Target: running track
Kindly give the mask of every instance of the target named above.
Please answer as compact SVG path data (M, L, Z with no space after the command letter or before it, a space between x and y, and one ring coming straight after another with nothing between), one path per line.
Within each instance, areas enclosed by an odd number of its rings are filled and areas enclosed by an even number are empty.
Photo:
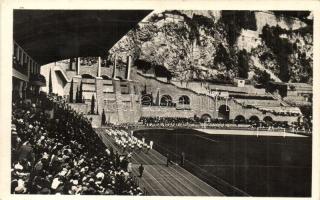
M168 167L166 167L166 158L158 152L154 150L151 150L147 153L142 152L138 153L133 153L132 161L133 165L133 172L135 176L138 176L138 168L141 163L144 165L144 172L142 178L139 178L139 186L146 190L148 195L155 196L223 196L223 194L214 188L210 186L189 172L177 165L171 165ZM122 152L115 144L112 138L106 134L104 129L96 129L97 133L106 146L112 146L115 151Z

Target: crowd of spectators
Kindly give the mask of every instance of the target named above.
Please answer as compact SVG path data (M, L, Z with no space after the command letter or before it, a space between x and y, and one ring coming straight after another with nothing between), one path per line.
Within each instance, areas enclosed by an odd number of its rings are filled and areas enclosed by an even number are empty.
M151 127L157 126L164 127L170 127L185 126L189 126L197 124L200 124L200 121L196 120L193 118L174 117L141 117L139 120L139 122L146 126Z
M11 189L11 193L16 194L70 194L139 195L144 194L134 179L127 171L128 167L127 158L121 156L111 148L106 147L93 130L89 120L83 116L70 109L70 107L52 97L47 97L43 96L35 103L30 104L22 100L15 101L12 105L12 144Z
M296 111L295 112L291 111L288 111L284 110L280 112L281 111L276 111L276 110L272 108L266 109L268 108L263 108L253 105L249 105L242 103L241 103L236 100L234 100L234 102L243 107L249 109L254 108L264 113L270 113L277 116L299 116L302 114Z
M289 124L285 121L259 121L247 119L243 120L225 119L203 119L196 117L191 118L173 117L141 117L139 121L143 126L148 127L157 128L170 127L175 128L173 127L188 128L214 128L229 129L227 128L234 129L249 129L247 130L258 128L264 128L267 130L271 130L275 131L279 130L283 131L285 129L290 132L311 132L311 128L307 129L303 123L297 123Z

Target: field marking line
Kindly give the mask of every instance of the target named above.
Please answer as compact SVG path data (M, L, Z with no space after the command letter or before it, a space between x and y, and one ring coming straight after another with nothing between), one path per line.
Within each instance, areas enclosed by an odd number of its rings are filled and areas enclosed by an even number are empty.
M194 185L195 186L203 192L209 195L210 196L212 196L210 192L210 191L205 190L198 185L196 184L188 178L182 173L174 167L171 168L173 169L186 180L192 184L190 185ZM193 174L181 167L180 168L189 174L192 178L197 179L202 183L207 186L207 187L216 191L221 194L224 194L220 192L220 191L206 183L206 182L202 180ZM161 159L156 156L153 157L157 157L155 158L159 160ZM170 152L175 154L175 153L169 150L168 151ZM163 155L158 152L162 157ZM157 146L159 146L158 144Z
M159 183L159 187L160 186L167 192L171 195L171 192L168 191L155 177L149 172L145 169L145 172L149 174L150 174L151 177ZM141 156L138 154L135 155L140 158L144 163L147 163L145 159ZM154 165L147 165L151 168L155 170L153 171L158 171L152 166Z
M235 186L234 186L227 181L222 178L219 177L213 174L209 174L218 180L224 183L229 186L235 190L240 191L242 193L244 193L248 195L249 197L250 195ZM199 171L206 171L204 172L208 173L207 170L204 169L200 167L194 163L186 159L184 160L187 161L194 166L199 169L201 170ZM221 192L204 181L203 181L205 184L212 188L213 188L222 194L224 193ZM183 168L181 168L193 176L197 177L194 175L190 172ZM164 150L168 151L174 154L177 154L168 149L166 149ZM155 144L161 148L164 148L159 145ZM161 156L163 154L161 154L158 152ZM200 180L202 181L201 178Z
M208 138L198 135L192 135L194 136L202 138L206 140L212 141L216 143L219 143L219 141L212 139Z
M267 167L274 168L284 167L287 168L310 168L308 167L297 166L291 165L236 165L238 167L248 167L248 166L252 167L256 167L269 168ZM219 167L219 166L223 167L227 166L234 167L235 165L231 165L231 164L229 165L198 165L201 166L207 167L214 166L212 167L217 166Z
M198 196L200 195L198 195L192 191L193 190L189 188L184 185L182 181L185 180L186 180L192 184L189 185L195 185L197 187L203 192L207 194L208 194L207 192L202 190L200 187L195 184L189 179L185 177L179 172L177 173L183 177L175 177L175 175L171 173L169 169L166 168L162 170L166 172L166 174L167 174L171 175L170 176L170 177L174 177L175 180L182 186L187 190L196 195ZM153 157L154 157L158 160L160 160L160 158L157 158L159 157L154 155ZM170 168L173 169L177 172L177 170L173 167ZM210 194L209 195L210 197Z

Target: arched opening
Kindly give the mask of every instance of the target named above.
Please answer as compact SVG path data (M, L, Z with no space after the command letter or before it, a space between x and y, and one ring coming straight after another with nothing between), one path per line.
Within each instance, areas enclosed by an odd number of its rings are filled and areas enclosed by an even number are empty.
M226 105L221 105L218 110L218 118L220 119L229 120L230 114L230 110L228 106Z
M111 80L111 78L110 77L106 75L102 75L101 77L105 80Z
M121 81L123 80L123 78L119 76L116 76L117 79Z
M234 121L238 123L244 123L245 121L245 117L241 115L239 115L235 117Z
M179 98L178 102L179 100L179 104L185 105L189 105L190 103L190 98L188 96L184 95L180 97Z
M151 94L146 94L142 96L141 99L141 105L146 106L151 106L153 101L153 98Z
M81 77L87 79L94 79L94 77L92 75L88 74L82 74Z
M201 116L201 120L205 122L211 122L211 116L208 114L204 114Z
M164 95L161 97L160 104L162 106L172 106L173 105L172 101L172 97L168 95Z
M273 121L272 117L268 116L267 116L263 118L263 122L264 121L267 123L273 122Z
M255 122L257 122L261 120L256 116L254 115L250 117L249 120Z

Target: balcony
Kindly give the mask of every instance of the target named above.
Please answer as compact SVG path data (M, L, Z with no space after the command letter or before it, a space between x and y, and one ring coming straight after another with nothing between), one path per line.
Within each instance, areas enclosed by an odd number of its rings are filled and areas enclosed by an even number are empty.
M30 80L29 78L30 84L42 87L45 86L46 86L46 78L42 75L38 73L39 74L34 74L30 75Z

